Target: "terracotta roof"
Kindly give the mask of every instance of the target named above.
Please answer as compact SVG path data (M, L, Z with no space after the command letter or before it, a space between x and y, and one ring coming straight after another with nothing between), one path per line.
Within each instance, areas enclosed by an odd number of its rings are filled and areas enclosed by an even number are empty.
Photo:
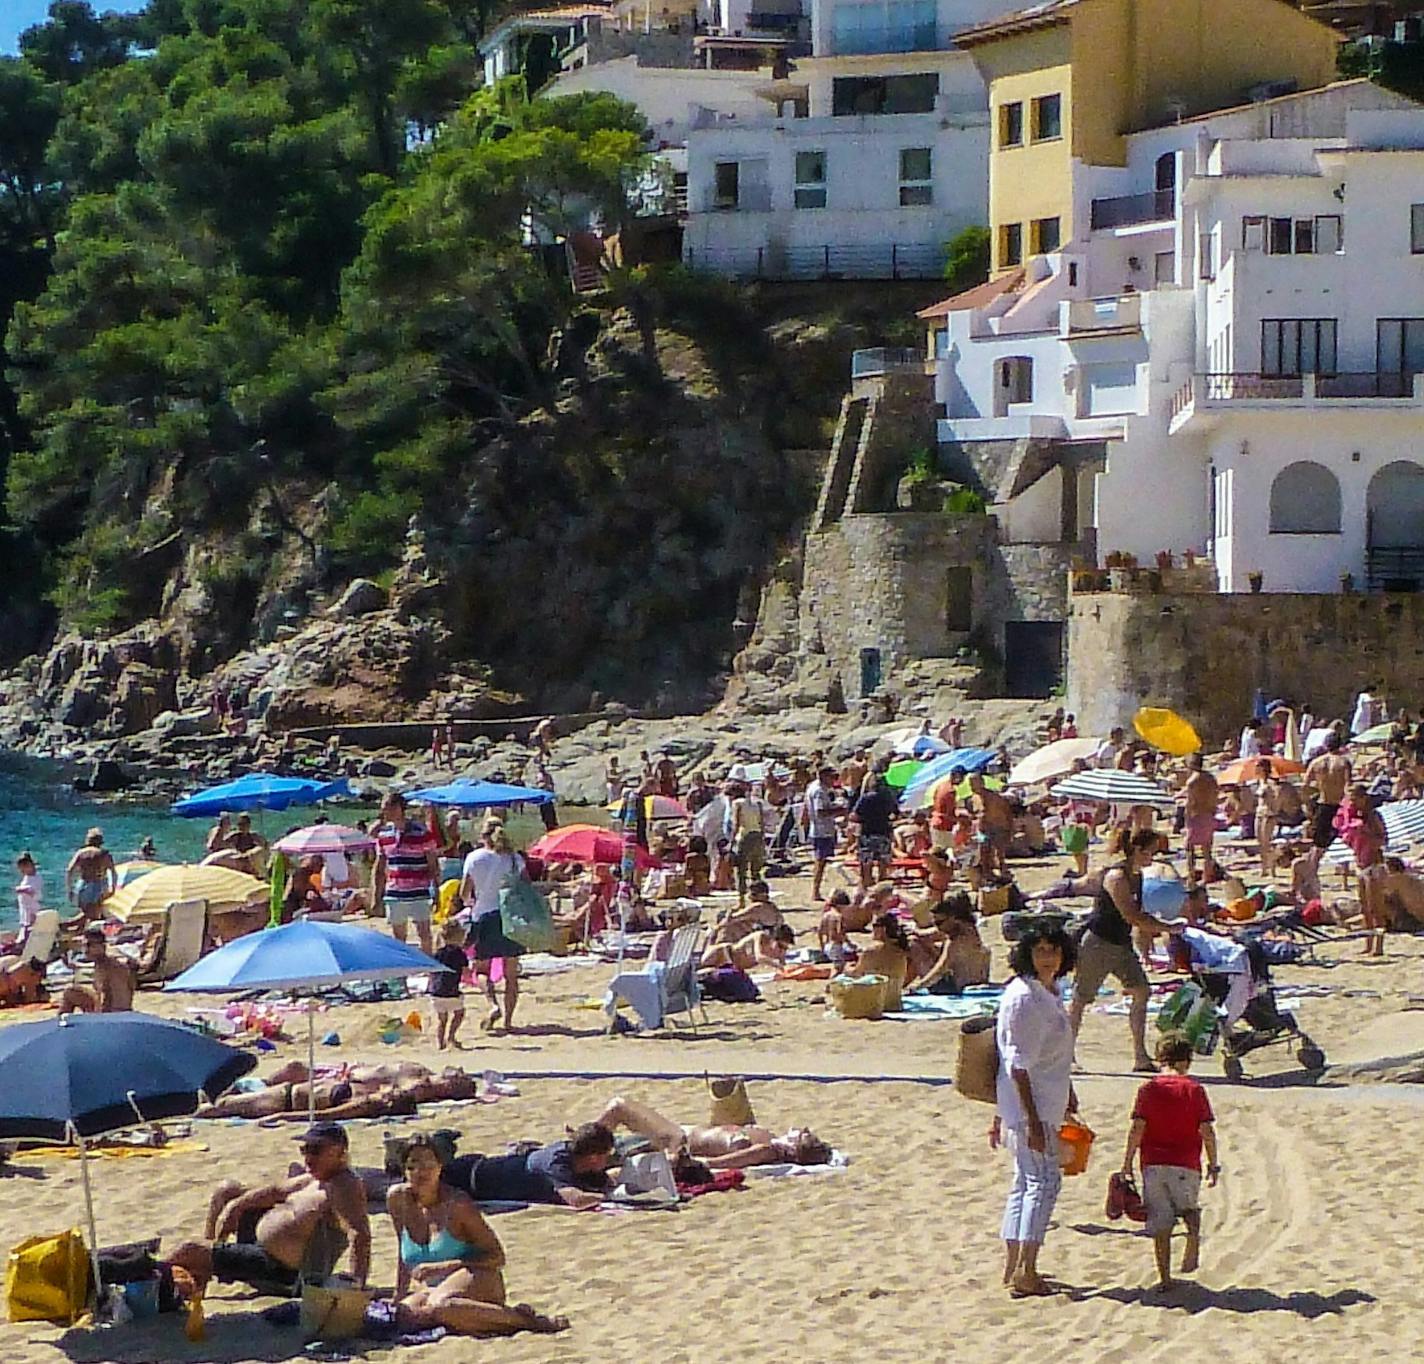
M1004 294L1019 291L1025 280L1025 270L1021 267L999 277L950 297L917 313L918 318L929 319L945 316L953 312L983 307Z
M993 20L961 30L953 35L954 44L960 48L1068 21L1066 12L1081 0L1045 0L1039 4L1003 15Z

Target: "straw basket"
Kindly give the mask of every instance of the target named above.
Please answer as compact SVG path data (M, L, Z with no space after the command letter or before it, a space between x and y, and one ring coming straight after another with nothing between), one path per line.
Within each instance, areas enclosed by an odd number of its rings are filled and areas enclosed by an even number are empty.
M738 1126L755 1124L755 1118L744 1080L740 1077L723 1076L706 1080L711 1098L709 1126Z
M997 1102L997 1082L999 1066L996 1033L996 1020L993 1016L968 1019L961 1025L955 1077L955 1088L964 1097L976 1101L992 1103Z
M872 1020L881 1018L884 1010L887 979L879 974L853 978L838 976L829 981L827 987L828 998L832 1006L843 1018Z
M303 1286L300 1304L299 1322L303 1334L307 1339L335 1340L350 1339L359 1335L364 1325L365 1311L373 1296L372 1292L338 1278L331 1278L324 1284L307 1283Z

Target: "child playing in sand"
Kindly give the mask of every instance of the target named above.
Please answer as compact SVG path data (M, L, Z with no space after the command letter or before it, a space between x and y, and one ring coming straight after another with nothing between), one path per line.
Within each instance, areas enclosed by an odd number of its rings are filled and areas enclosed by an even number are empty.
M463 923L455 919L448 919L441 928L442 945L434 957L447 969L431 976L429 994L436 1021L437 1049L462 1049L455 1036L465 1016L461 986L462 976L468 965L464 945L466 933Z
M1214 1187L1220 1172L1213 1113L1204 1087L1187 1075L1193 1059L1193 1044L1180 1033L1167 1033L1157 1045L1156 1060L1163 1073L1142 1084L1135 1099L1122 1171L1130 1179L1134 1160L1140 1156L1147 1231L1153 1238L1159 1290L1174 1286L1170 1271L1171 1232L1179 1216L1188 1232L1181 1272L1194 1273L1199 1265L1201 1224L1199 1202L1202 1151L1207 1152L1207 1186Z

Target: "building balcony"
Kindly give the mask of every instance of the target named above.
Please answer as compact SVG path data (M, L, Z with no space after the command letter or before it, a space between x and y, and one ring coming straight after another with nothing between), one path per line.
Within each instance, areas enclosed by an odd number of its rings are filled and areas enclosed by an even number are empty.
M1169 189L1116 197L1092 199L1090 213L1090 226L1092 230L1104 230L1171 221L1175 214L1175 192Z
M1373 372L1286 376L1245 373L1201 373L1193 375L1174 396L1169 419L1169 435L1188 428L1203 430L1223 415L1235 411L1265 411L1304 407L1327 410L1361 408L1384 410L1424 406L1424 375Z
M851 379L855 379L876 376L899 371L923 370L926 364L923 352L912 348L871 348L854 350L851 360Z
M1119 296L1065 301L1060 310L1060 334L1066 337L1075 337L1097 333L1114 334L1141 330L1142 294L1134 293Z

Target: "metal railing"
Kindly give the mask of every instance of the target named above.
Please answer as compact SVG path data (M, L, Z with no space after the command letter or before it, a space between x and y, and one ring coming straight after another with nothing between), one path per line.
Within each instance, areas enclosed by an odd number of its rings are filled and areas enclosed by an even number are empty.
M1091 202L1090 227L1094 230L1113 228L1173 219L1175 210L1175 192L1169 189L1124 196L1095 199Z
M1412 592L1424 589L1424 546L1412 547L1370 547L1366 549L1367 588L1372 591Z
M1200 376L1203 381L1203 398L1208 401L1257 400L1286 400L1303 398L1304 382L1302 376L1282 376L1253 373L1208 373Z
M943 266L943 247L941 243L834 245L777 248L765 247L709 249L684 248L684 263L690 268L735 278L793 279L932 279L941 277Z
M1315 376L1315 396L1322 398L1413 398L1413 376L1401 373L1374 372Z
M858 349L853 352L851 362L851 379L883 374L898 370L913 370L921 368L925 362L923 353L911 348L882 348Z

